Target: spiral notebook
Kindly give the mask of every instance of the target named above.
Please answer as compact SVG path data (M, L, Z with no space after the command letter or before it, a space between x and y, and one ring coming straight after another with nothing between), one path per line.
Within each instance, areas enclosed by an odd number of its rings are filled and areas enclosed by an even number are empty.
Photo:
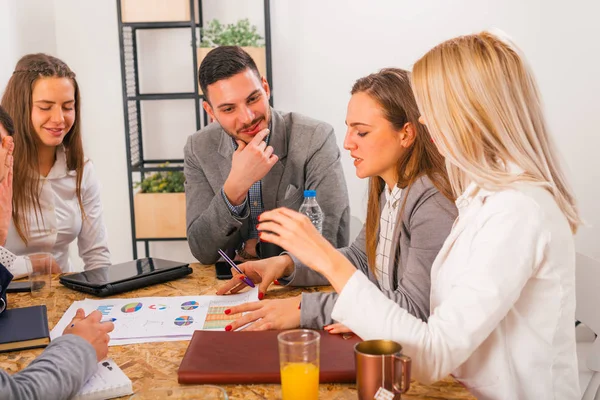
M104 400L122 396L128 395L133 393L132 382L112 359L108 359L98 363L98 370L85 384L73 400Z

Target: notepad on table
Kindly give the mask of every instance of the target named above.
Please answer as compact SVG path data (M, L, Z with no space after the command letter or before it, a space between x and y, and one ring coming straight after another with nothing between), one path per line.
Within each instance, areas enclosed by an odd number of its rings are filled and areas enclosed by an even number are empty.
M127 395L133 393L132 382L112 359L108 359L98 363L98 370L85 384L73 400L104 400Z
M45 305L38 305L29 307L9 309L5 310L0 316L0 352L4 352L41 347L46 347L50 342L47 315L47 310Z

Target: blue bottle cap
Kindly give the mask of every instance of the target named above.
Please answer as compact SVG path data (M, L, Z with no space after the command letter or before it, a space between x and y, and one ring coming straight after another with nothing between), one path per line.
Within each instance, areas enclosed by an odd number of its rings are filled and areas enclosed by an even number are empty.
M305 190L304 192L304 196L305 198L312 197L316 197L316 191L314 190Z

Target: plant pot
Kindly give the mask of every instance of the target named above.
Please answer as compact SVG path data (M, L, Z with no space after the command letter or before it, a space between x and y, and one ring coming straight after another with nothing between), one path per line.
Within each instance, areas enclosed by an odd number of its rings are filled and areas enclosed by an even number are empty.
M121 0L121 14L123 23L144 22L162 22L185 21L190 21L190 4L189 0Z
M265 47L242 47L253 59L256 65L261 76L267 78L266 65L266 56ZM206 56L213 48L203 48L201 47L197 49L197 53L198 67L200 67L202 61ZM203 93L199 87L199 94Z
M186 210L185 193L137 193L134 197L134 206L135 218L136 238L140 239L151 238L186 238Z

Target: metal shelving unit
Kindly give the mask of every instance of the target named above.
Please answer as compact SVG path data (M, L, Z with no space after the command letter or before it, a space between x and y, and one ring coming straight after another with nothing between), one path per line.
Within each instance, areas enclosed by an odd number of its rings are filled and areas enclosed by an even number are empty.
M160 171L181 171L183 167L183 159L148 159L144 157L142 133L141 106L143 101L194 99L195 109L196 130L200 130L203 126L202 122L207 120L206 112L200 107L204 96L199 93L198 82L198 61L196 47L196 43L201 39L197 33L202 26L202 0L189 0L190 6L190 20L174 22L145 22L123 23L121 13L121 0L117 0L117 5L123 97L123 110L125 118L125 133L129 195L130 216L133 258L138 259L137 242L144 242L146 256L150 256L149 242L160 241L186 240L186 237L158 238L138 238L136 232L134 206L134 187L133 174L139 174L142 181L146 173ZM194 92L164 93L140 93L139 87L137 34L140 30L157 29L174 29L189 28L191 32L192 70L194 86ZM266 69L268 82L272 90L270 9L270 0L263 0L264 10ZM158 165L167 162L172 165L167 167ZM196 10L198 10L198 22L195 21ZM271 106L274 98L271 96Z

